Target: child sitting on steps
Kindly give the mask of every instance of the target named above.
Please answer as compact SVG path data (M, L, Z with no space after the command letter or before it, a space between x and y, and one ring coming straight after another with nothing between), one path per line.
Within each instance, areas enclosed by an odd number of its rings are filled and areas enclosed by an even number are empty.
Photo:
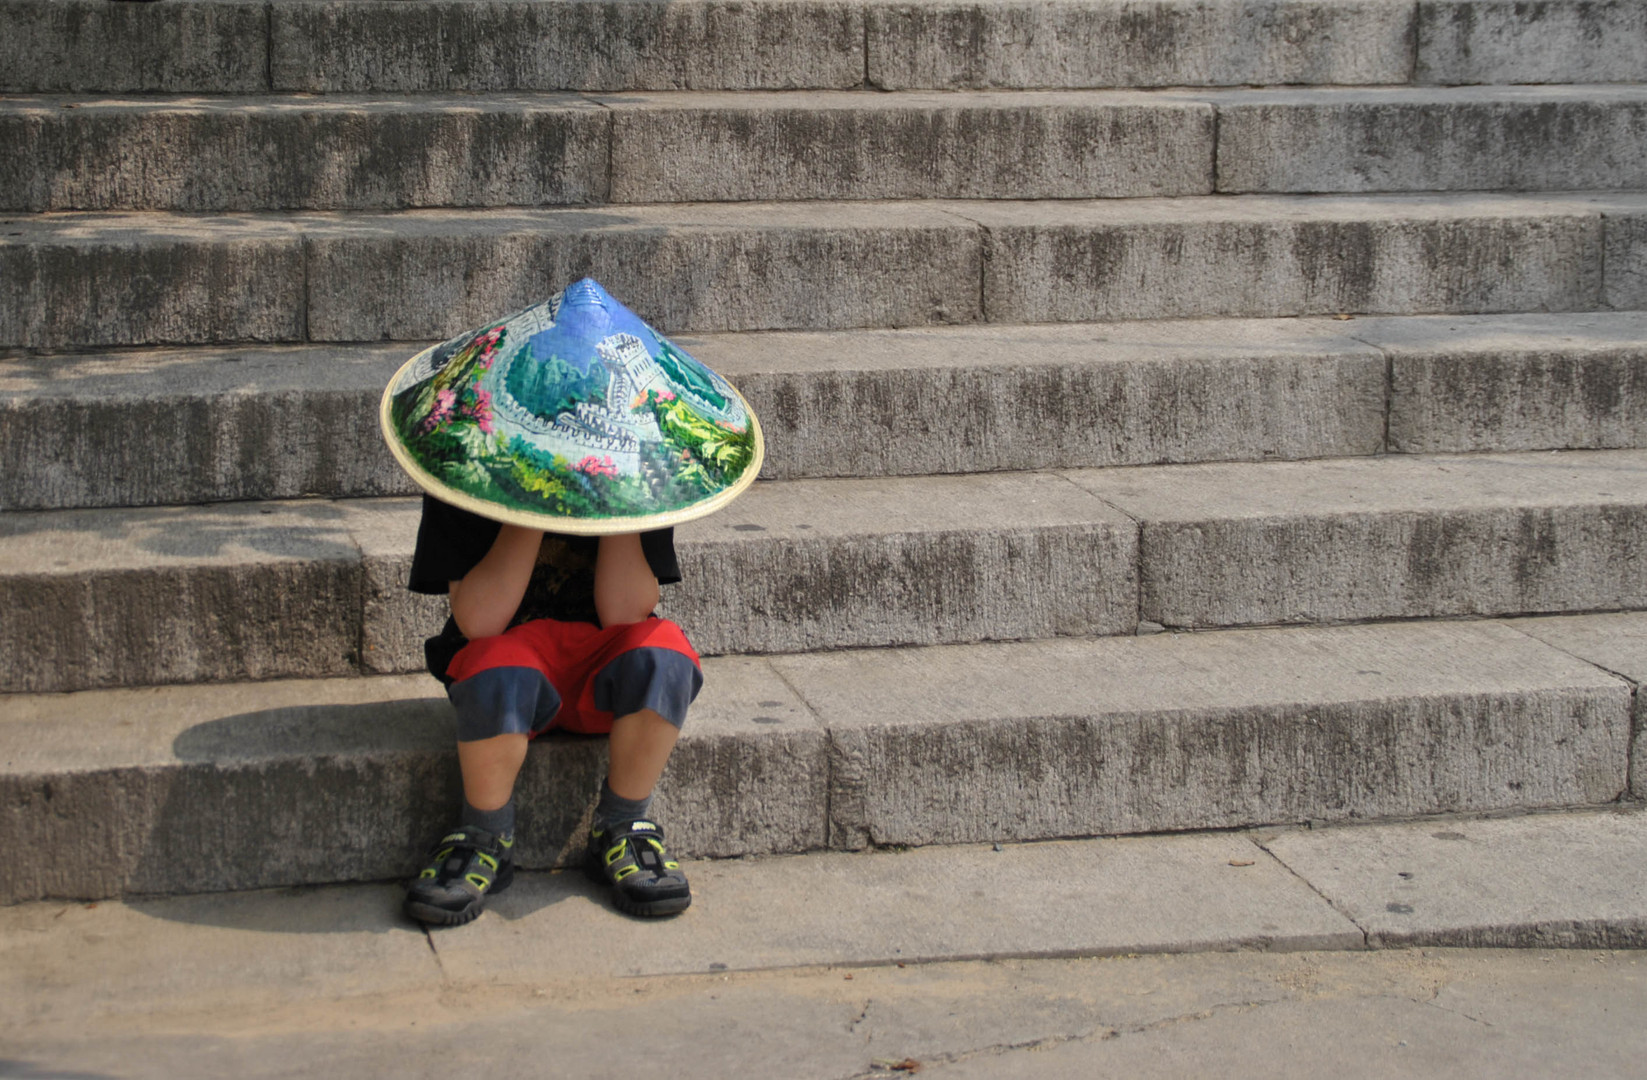
M609 769L595 809L586 867L591 876L608 884L618 909L639 916L672 915L691 904L687 879L666 850L661 829L647 816L651 797L702 682L697 655L678 626L652 614L662 585L680 581L671 529L596 538L558 535L495 522L426 496L408 585L414 592L449 595L451 616L441 634L425 643L429 671L445 683L456 712L463 801L457 827L444 836L406 892L406 913L427 924L460 925L478 917L487 898L513 881L514 785L531 739L552 727L580 733L610 733Z

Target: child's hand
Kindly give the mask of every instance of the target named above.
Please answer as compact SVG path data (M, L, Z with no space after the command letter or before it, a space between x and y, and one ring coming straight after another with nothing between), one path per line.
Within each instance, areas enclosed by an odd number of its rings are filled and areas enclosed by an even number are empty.
M603 628L642 621L651 614L659 599L659 586L644 553L638 533L601 537L595 570L594 598L597 612Z

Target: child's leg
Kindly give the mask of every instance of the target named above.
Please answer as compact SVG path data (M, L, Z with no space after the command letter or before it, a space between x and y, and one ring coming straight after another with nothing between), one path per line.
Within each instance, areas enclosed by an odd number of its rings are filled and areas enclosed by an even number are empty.
M671 915L688 907L692 898L686 877L664 846L662 830L648 812L652 794L678 739L686 711L701 685L701 675L693 658L672 649L642 647L624 653L603 668L592 686L597 704L617 714L610 731L608 776L595 809L589 856L590 875L612 886L615 905L632 915Z
M475 810L494 811L505 806L511 798L516 779L526 757L529 739L526 734L507 733L488 738L458 742L457 746L465 800Z
M649 798L680 735L680 728L652 709L643 709L615 719L610 735L608 785L612 791L623 799L637 801Z
M448 691L456 712L457 746L464 799L458 826L444 836L417 878L408 887L406 911L423 922L449 925L463 924L477 917L489 896L508 887L513 878L514 810L512 795L517 776L526 758L530 734L549 725L561 702L530 645L516 637L499 636L473 642L455 657L449 670L456 677Z

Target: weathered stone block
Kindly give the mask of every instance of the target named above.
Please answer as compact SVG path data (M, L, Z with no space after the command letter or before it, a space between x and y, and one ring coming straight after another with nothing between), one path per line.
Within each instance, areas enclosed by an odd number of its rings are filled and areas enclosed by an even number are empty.
M1315 83L1346 85L1405 82L1411 63L1412 8L1408 4L1377 0L1323 3L1310 0L1179 2L972 2L871 3L867 8L869 83L887 90L915 88L1054 88Z
M1482 810L1612 801L1623 790L1629 726L1629 687L1589 666L1501 627L1451 624L1224 633L827 654L777 658L772 664L817 713L832 737L831 845L949 843Z
M546 94L505 97L390 100L298 97L64 102L54 98L21 99L0 105L0 141L17 151L0 160L0 206L18 210L117 209L224 211L291 209L396 209L414 207L575 204L605 200L609 119L604 110L584 99Z
M10 658L0 678L2 691L59 691L123 685L344 674L357 670L361 622L359 552L339 525L336 509L322 503L275 507L244 505L215 508L5 515L0 521L0 548L7 571L0 583L7 618L0 622L0 654Z
M1647 318L1638 313L1585 314L1356 320L1354 334L1389 355L1391 376L1389 441L1392 452L1428 453L1647 446Z
M335 497L405 494L416 489L388 454L377 425L377 404L384 384L417 347L392 345L359 347L166 350L83 356L47 355L0 360L0 510L56 509L294 498L315 495Z
M1638 209L1617 208L1608 210L1605 217L1606 245L1603 303L1616 310L1647 310L1647 205Z
M113 216L67 215L0 221L0 276L8 285L0 294L0 346L35 348L232 341L295 341L303 337L303 256L294 223L275 219L242 219L218 225L187 217L133 214Z
M664 333L775 328L830 328L974 321L978 316L979 238L973 226L931 207L899 203L866 209L798 204L702 204L680 207L640 207L594 211L435 211L392 216L354 217L312 230L307 241L310 338L340 341L441 338L540 300L565 283L591 275Z
M612 200L621 203L739 200L958 198L1071 198L1198 194L1211 191L1213 120L1211 107L1187 101L1163 101L1136 94L1025 94L995 95L816 93L637 95L608 100L613 111Z
M392 0L283 0L272 7L270 72L274 89L328 93L422 91L748 89L834 88L860 85L864 72L863 17L857 3L817 0L799 3L697 1L662 4L638 0L499 0L495 2L440 0L410 4Z
M1647 946L1647 921L1642 918L1639 899L1646 884L1641 871L1647 860L1647 819L1639 811L1615 809L1580 813L1527 815L1513 818L1381 825L1355 830L1289 830L1265 842L1265 848L1366 932L1368 944L1380 948L1423 947L1577 949L1621 949Z
M1647 536L1647 453L1631 450L1546 455L1371 459L1261 465L1212 465L1070 473L1072 479L1140 522L1142 618L1172 626L1219 626L1413 617L1576 611L1647 606L1647 568L1637 556Z
M701 652L788 652L822 648L1130 632L1136 620L1133 524L1057 477L1032 474L851 482L805 481L758 486L727 510L677 530L684 581L667 595L663 612L683 624Z
M1417 6L1417 58L1412 81L1423 83L1578 83L1633 82L1647 80L1647 7L1634 0L1534 0L1420 0Z
M1392 313L1592 310L1600 300L1602 235L1599 213L1579 200L1393 196L1350 199L1254 196L1216 200L977 204L958 210L989 229L983 306L990 322L1217 316L1278 316L1347 312Z
M257 93L267 88L267 4L262 0L170 0L161 4L111 3L104 0L0 0L0 19L7 31L0 35L0 88L12 92L150 92Z
M1377 452L1383 445L1385 359L1376 349L1348 339L1338 321L1198 321L1026 326L995 326L842 333L724 335L678 339L698 357L734 381L758 412L767 438L766 478L904 475L1211 460L1349 456Z
M1641 686L1647 682L1647 613L1625 612L1619 613L1515 620L1507 624L1522 632L1628 680L1635 689L1634 728L1631 749L1631 797L1638 800L1647 797L1647 718L1647 696L1641 692Z
M441 630L450 612L446 596L414 594L407 589L422 503L421 497L341 503L337 504L346 528L361 550L364 606L361 660L364 671L380 674L425 670L424 641Z
M1636 87L1494 87L1453 89L1264 91L1218 97L1218 190L1225 192L1526 191L1647 188L1647 90Z

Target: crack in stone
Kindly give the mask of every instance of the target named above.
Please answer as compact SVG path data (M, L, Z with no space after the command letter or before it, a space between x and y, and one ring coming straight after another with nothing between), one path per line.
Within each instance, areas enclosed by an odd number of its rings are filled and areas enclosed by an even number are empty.
M1084 1034L1055 1035L1013 1043L1003 1043L961 1051L934 1054L919 1059L922 1068L959 1063L978 1056L991 1054L998 1055L1020 1050L1034 1050L1075 1041L1084 1041L1099 1033L1089 1032ZM850 1075L841 1080L871 1080L898 1075L897 1071L873 1064L866 1069ZM1111 1032L1107 1030L1097 1036L1103 1038L1110 1037Z
M1422 1003L1428 1006L1447 1013L1458 1016L1477 1024L1490 1028L1494 1027L1493 1023L1459 1010L1449 1008L1440 1004L1432 997L1432 999ZM1437 988L1436 995L1440 994Z
M1040 1050L1072 1042L1107 1041L1126 1035L1142 1034L1183 1023L1207 1019L1228 1011L1260 1008L1290 999L1284 996L1276 999L1248 1000L1222 1003L1205 1009L1122 1028L1104 1026L1083 1032L1053 1035L1007 1043L998 1043L966 1050L933 1054L919 1059L923 1068L959 1063L982 1056L999 1056L1014 1052ZM897 1072L872 1065L866 1069L852 1074L841 1080L870 1080L894 1076Z
M859 1014L847 1024L847 1030L849 1034L855 1034L858 1028L866 1019L873 1003L873 999L866 999L863 1007Z
M431 929L426 925L422 928L425 941L433 957L443 982L448 981L448 974L444 966L444 962L436 943Z
M1284 997L1275 999L1255 999L1223 1003L1204 1009L1125 1028L1115 1029L1103 1037L1104 1041L1126 1035L1142 1034L1185 1023L1209 1019L1224 1012L1254 1009L1272 1005L1289 998Z

